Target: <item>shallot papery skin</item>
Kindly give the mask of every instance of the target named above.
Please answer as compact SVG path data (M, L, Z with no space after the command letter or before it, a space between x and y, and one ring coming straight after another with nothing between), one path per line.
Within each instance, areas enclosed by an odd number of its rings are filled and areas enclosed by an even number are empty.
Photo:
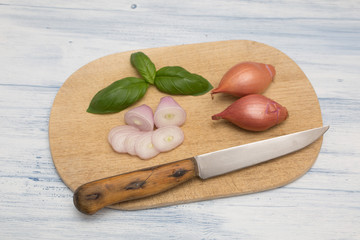
M234 66L227 71L222 78L217 88L216 88L211 91L211 95L218 93L225 93L230 94L237 97L241 97L249 94L262 93L266 90L272 81L276 73L274 66L267 64L255 62L242 62Z
M183 125L186 119L186 113L184 109L170 96L166 96L161 98L156 110L155 109L154 118L154 122L157 128L168 126L179 126Z
M152 131L154 128L154 118L152 109L147 105L144 104L142 105L134 108L130 110L126 113L124 117L126 124L139 128L142 131Z
M232 104L222 112L214 115L212 117L213 120L225 119L236 125L241 128L252 131L263 131L268 129L284 121L288 117L288 113L287 109L278 103L262 95L258 94L251 94L239 99Z

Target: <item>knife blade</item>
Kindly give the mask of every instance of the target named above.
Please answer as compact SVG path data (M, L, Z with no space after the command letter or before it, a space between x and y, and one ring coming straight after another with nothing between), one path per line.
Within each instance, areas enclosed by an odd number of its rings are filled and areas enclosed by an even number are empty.
M116 203L138 199L157 194L163 192L189 180L195 177L206 179L235 171L274 159L302 149L314 142L319 138L328 130L329 126L325 126L268 139L200 155L186 159L152 167L118 175L86 183L76 189L73 199L75 207L81 212L87 214L92 214L105 207Z

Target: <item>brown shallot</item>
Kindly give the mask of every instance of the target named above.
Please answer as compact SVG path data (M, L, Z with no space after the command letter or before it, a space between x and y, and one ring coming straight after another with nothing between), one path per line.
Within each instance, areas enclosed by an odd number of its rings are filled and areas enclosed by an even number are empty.
M239 99L232 104L222 112L214 115L212 117L213 120L225 119L238 126L241 128L252 131L263 131L268 129L284 121L288 116L287 109L278 103L262 95L258 94L251 94Z
M276 73L275 68L271 65L262 63L254 62L244 62L237 64L228 70L220 81L219 86L211 91L211 95L218 93L225 93L230 94L237 97L241 97L250 94L261 93L265 91L268 87L272 81Z

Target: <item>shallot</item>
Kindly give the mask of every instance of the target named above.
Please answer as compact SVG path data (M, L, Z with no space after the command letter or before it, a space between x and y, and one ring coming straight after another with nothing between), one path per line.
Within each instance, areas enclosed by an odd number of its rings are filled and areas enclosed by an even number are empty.
M115 151L119 153L126 153L128 152L125 146L125 141L127 138L129 136L135 133L136 132L122 132L114 135L111 142L111 145L114 150Z
M122 125L112 128L109 132L108 137L108 141L111 145L113 137L118 134L126 132L134 132L139 131L139 129L133 126L127 125Z
M148 106L144 104L142 105L134 108L128 111L124 116L126 124L137 127L138 128L142 131L152 131L154 127L154 122L153 113L152 109Z
M241 97L250 94L261 93L265 91L268 87L272 81L276 73L275 69L272 65L254 62L244 62L237 64L228 70L222 78L218 87L212 90L211 95L218 93L227 93L237 97Z
M145 133L137 139L136 143L135 144L135 152L137 156L144 160L149 159L154 157L160 153L160 151L156 149L153 145L152 140L153 131L151 131Z
M225 119L242 128L247 130L256 131L263 131L268 129L284 121L288 116L287 109L278 103L262 95L258 94L251 94L239 99L232 104L222 112L214 115L212 117L213 120Z
M127 136L124 142L126 152L131 155L136 155L135 146L136 143L139 137L143 135L143 134L147 132L138 131L140 132L137 132Z
M157 128L159 129L155 130L152 136L152 143L155 148L161 152L166 152L171 150L179 146L184 140L184 134L181 128L177 126L164 126L166 127Z
M159 127L170 126L179 126L183 125L186 119L186 113L182 107L171 97L170 96L166 96L166 97L161 98L154 115L154 120L156 127L161 128Z
M127 112L124 117L126 125L117 126L111 129L108 135L108 140L115 152L122 153L127 153L131 155L136 155L142 159L149 159L154 157L161 152L169 151L179 146L184 140L184 134L180 127L185 122L186 114L179 104L171 97L163 97L160 102L156 110L155 115L157 129L154 132L154 115L152 109L148 106L144 104L134 108Z

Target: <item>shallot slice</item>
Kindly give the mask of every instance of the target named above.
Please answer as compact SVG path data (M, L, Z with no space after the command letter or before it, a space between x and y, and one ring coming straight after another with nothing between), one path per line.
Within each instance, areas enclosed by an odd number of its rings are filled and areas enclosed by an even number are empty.
M160 99L160 102L155 112L154 117L154 121L157 128L160 128L166 126L179 126L183 125L186 119L186 113L182 107L171 97L167 96Z
M137 141L135 145L135 152L137 156L144 160L149 159L154 157L160 153L153 145L152 140L153 131L149 131L151 132L146 132L141 136L137 138Z
M137 127L138 128L142 131L152 131L154 128L154 122L153 113L152 109L148 106L144 104L142 105L134 108L128 111L124 116L126 124Z
M138 138L147 132L144 132L140 131L127 136L124 143L125 147L126 150L128 154L132 155L136 155L135 146L136 143Z
M129 131L131 132L119 132L115 134L112 138L111 143L111 145L114 150L115 151L119 153L127 153L127 150L125 146L125 141L127 137L135 133L133 132Z
M152 136L152 142L155 148L161 152L166 152L171 150L179 146L184 140L184 134L181 128L177 126L168 126L160 128L156 130L155 130Z
M121 126L117 126L113 128L109 131L108 137L108 141L111 145L112 141L113 135L114 137L117 133L124 132L138 132L139 130L139 129L133 126L127 125L119 125Z

